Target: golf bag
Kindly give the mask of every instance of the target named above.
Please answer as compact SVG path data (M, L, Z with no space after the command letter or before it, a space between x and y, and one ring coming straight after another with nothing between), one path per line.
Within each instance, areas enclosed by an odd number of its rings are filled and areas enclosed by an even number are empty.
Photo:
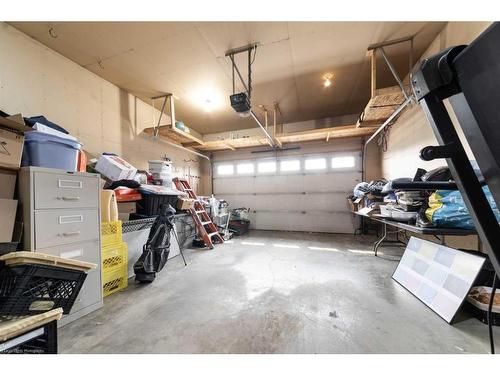
M170 219L175 212L171 205L162 204L160 207L160 213L155 220L152 226L146 243L143 247L143 251L141 255L134 265L135 280L144 283L150 283L155 279L156 273L161 271L167 262L170 249L170 234L173 229L173 225Z

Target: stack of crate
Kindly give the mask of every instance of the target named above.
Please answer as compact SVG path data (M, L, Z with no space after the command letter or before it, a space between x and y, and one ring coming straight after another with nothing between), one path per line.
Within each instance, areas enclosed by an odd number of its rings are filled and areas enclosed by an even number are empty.
M103 295L105 297L111 294L127 287L128 279L128 250L127 245L122 238L122 221L101 222L101 235L102 273Z

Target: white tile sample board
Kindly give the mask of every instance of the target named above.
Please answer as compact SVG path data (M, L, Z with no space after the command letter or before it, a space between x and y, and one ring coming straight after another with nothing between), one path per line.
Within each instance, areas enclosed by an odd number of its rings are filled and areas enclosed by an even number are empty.
M446 321L451 323L475 280L485 260L483 257L470 254L431 242L414 237L411 237L403 256L394 273L393 278Z

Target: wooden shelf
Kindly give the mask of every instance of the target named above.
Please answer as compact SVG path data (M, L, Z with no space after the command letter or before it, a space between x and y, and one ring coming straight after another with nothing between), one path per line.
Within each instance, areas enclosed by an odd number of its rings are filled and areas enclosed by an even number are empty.
M191 129L191 133L188 133L171 125L165 125L159 127L159 136L167 139L182 145L187 146L204 145L204 143L201 139L201 135ZM154 127L144 129L144 133L148 134L150 135L154 133Z
M363 127L383 124L392 114L406 99L399 86L389 87L375 90L374 95L370 100L365 108L358 121L357 127Z
M277 134L275 138L283 144L292 143L296 143L314 141L323 141L327 142L332 139L347 138L353 138L367 136L371 135L376 131L377 127L370 126L362 127L358 127L355 125L342 126L318 129L306 131L281 134ZM269 146L267 138L263 136L261 137L252 137L211 141L204 142L203 145L190 144L186 145L193 147L201 151L210 151L233 150L243 148L263 146Z

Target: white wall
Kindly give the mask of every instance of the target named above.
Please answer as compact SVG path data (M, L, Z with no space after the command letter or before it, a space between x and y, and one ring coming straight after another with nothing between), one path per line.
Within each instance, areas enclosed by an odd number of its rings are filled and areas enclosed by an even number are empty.
M21 113L26 117L42 115L64 127L82 143L85 150L91 154L98 155L105 151L120 154L138 168L147 168L147 161L166 155L174 161L175 174L179 176L200 176L200 162L196 156L161 143L143 138L141 134L144 128L151 127L159 112L154 113L151 106L29 37L6 23L0 23L0 109L10 114ZM200 179L195 177L191 181L198 187ZM170 122L167 115L163 122Z

